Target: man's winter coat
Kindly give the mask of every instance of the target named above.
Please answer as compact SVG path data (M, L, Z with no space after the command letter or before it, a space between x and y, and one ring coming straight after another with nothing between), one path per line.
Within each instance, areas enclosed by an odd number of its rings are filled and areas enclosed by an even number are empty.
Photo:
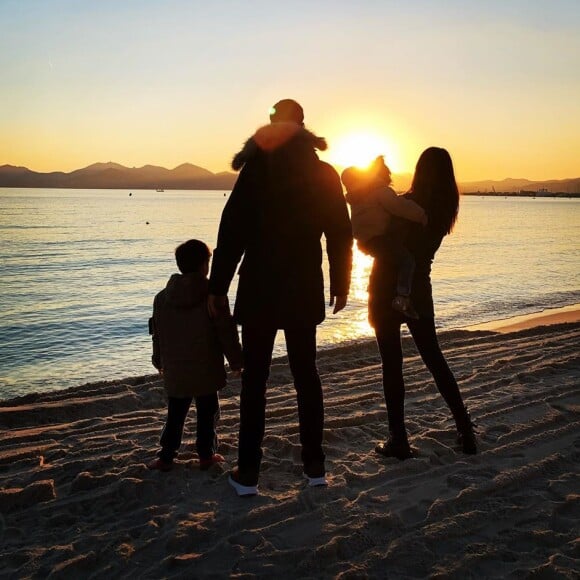
M175 274L171 276L165 289L158 293L154 300L150 331L153 336L153 364L157 369L162 369L166 391L170 397L189 397L214 393L226 385L226 373L224 367L224 353L227 358L231 368L235 370L241 368L241 349L236 327L231 316L225 313L217 319L210 319L207 307L208 282L205 276L198 272L186 274Z
M232 166L241 172L222 214L210 279L210 294L225 296L242 255L234 316L239 324L257 323L282 328L320 324L325 316L321 237L325 234L330 276L330 294L337 296L347 295L349 290L352 254L352 231L339 177L333 167L317 159L316 150L326 148L325 142L299 125L292 123L274 123L258 130L235 157Z

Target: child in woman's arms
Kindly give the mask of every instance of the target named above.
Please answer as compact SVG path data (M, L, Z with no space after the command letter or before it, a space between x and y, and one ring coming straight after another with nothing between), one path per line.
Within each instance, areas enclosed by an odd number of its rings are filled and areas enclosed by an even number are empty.
M404 232L394 232L391 217L396 216L426 225L428 220L425 211L416 203L396 194L390 186L392 182L390 169L385 165L383 157L379 155L367 169L349 167L342 172L341 179L347 190L346 200L351 207L351 218L354 237L360 250L376 258L387 252L395 258L398 270L397 285L397 294L392 303L393 308L411 318L419 318L410 300L415 263L413 256L404 243Z

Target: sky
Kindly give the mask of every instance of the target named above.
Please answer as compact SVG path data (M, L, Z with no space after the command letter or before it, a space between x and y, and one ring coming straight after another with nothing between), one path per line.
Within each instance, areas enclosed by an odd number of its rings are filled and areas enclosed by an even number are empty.
M458 180L521 178L540 180L580 177L580 0L348 0L265 1L259 0L0 0L0 164L24 166L37 171L70 171L97 162L114 161L130 167L151 164L171 168L187 161L215 172L227 171L232 157L259 126L268 123L268 108L280 98L294 98L304 106L306 127L328 140L329 149L322 157L339 167L363 161L363 156L383 154L394 172L411 172L421 151L434 144L451 152Z

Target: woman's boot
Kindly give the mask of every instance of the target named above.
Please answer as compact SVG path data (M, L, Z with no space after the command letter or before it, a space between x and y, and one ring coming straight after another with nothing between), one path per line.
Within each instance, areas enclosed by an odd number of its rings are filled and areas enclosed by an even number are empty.
M457 432L458 430L457 441L461 445L463 453L468 454L477 454L478 450L477 441L474 430L474 425L468 412L465 409L460 418L456 418Z
M394 457L400 460L404 460L413 457L413 453L408 441L406 430L404 428L401 430L391 430L389 438L384 442L378 443L375 448L375 452L385 457Z

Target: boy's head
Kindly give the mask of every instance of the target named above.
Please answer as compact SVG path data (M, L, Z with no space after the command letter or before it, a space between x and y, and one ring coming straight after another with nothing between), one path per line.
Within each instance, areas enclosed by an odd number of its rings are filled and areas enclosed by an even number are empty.
M184 242L175 249L175 257L177 265L181 273L186 274L196 272L201 272L207 275L211 252L209 248L205 243L195 239Z

